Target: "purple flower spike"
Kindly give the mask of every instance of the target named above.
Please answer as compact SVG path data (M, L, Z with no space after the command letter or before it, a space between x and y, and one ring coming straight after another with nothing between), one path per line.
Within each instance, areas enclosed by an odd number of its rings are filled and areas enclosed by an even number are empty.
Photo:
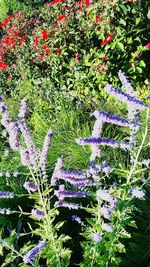
M27 263L33 264L32 263L32 262L38 253L39 254L46 246L46 241L44 240L42 241L36 246L27 253L23 258L24 263L28 264Z
M10 192L4 192L0 191L0 198L13 198L14 197L14 193Z
M119 69L118 75L120 80L126 91L126 93L132 96L136 96L137 98L137 93L133 91L133 88L131 84L128 80L125 74L125 73L120 70Z
M30 191L34 192L37 191L37 185L35 183L31 182L25 182L23 186L25 186L23 187L29 191Z
M77 191L65 190L64 185L62 185L60 186L58 191L55 191L55 195L60 199L58 200L64 200L64 198L85 198L88 194L87 192L79 191Z
M24 149L20 151L21 161L22 165L24 166L28 166L30 163L29 153L28 150Z
M111 225L104 223L102 225L102 230L103 230L107 232L112 232L113 231L113 227Z
M105 89L107 93L115 97L125 103L129 105L133 105L131 106L134 107L134 110L143 110L148 106L145 103L139 100L134 97L130 96L130 95L123 92L117 88L109 84L103 89Z
M62 179L68 178L73 179L71 178L78 179L85 179L86 177L86 173L80 172L71 171L65 170L61 170L57 171L56 175Z
M45 213L41 210L36 209L32 209L31 213L31 217L32 216L40 220L41 218L42 220L45 216Z
M9 138L9 143L11 148L15 150L19 150L20 148L19 136L19 132L18 123L14 122L10 122L8 126Z
M125 150L127 149L131 149L131 146L130 145L123 142L120 142L113 139L99 138L81 138L76 140L78 144L83 145L101 145L105 146L103 145L109 146L115 148L121 148Z
M130 192L132 197L133 197L140 198L138 199L144 198L145 194L145 191L144 190L132 189Z
M111 115L108 113L104 111L99 112L98 110L97 110L92 113L92 115L93 115L99 120L103 121L103 123L105 122L110 123L121 126L125 127L129 127L130 129L134 129L138 130L140 126L141 125L136 124L118 116L115 116Z
M43 147L40 157L40 165L43 171L44 169L45 171L45 167L47 162L48 151L51 144L51 141L53 134L54 133L50 130L49 130L45 138Z
M55 208L64 207L70 209L68 210L73 209L79 210L77 209L82 208L79 204L75 204L75 203L68 202L61 200L59 202L58 200L55 204Z
M61 157L57 159L57 163L56 163L55 167L51 180L51 185L54 186L56 182L57 178L57 174L56 176L57 171L61 170L63 166L63 158Z
M27 118L29 114L29 111L27 101L24 97L21 101L20 108L18 116L20 118Z

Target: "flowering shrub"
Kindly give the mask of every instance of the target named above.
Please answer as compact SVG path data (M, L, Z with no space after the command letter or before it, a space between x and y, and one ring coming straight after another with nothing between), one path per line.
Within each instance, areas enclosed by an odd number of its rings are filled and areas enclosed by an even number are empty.
M82 226L82 234L86 239L82 242L83 252L83 259L80 266L120 266L121 260L119 254L125 252L125 248L122 240L129 237L127 226L136 226L130 215L134 212L134 198L143 199L146 194L146 181L141 181L141 174L145 175L146 168L149 164L149 159L141 159L141 151L149 146L147 141L149 110L148 105L139 99L137 92L133 91L132 87L123 72L119 71L119 77L124 87L125 92L109 84L105 88L106 92L124 103L127 108L127 119L102 111L95 110L91 115L96 118L92 132L91 137L79 138L76 140L79 145L89 145L91 148L91 154L88 169L81 171L65 170L62 156L57 161L50 181L46 172L48 151L51 145L53 133L50 129L45 138L42 150L38 149L35 145L26 122L29 115L27 102L24 98L21 103L17 121L15 123L11 118L3 97L0 98L0 106L2 117L1 122L8 132L10 147L19 153L22 165L29 169L30 174L23 187L28 191L27 196L35 201L33 206L30 212L25 212L21 209L16 211L5 208L0 209L3 214L19 213L35 219L36 229L30 223L30 232L21 234L37 235L39 240L33 248L30 241L18 250L13 245L16 234L14 232L6 239L0 238L1 245L11 251L7 256L6 263L10 263L20 258L20 266L24 266L29 263L33 266L38 266L42 263L53 266L69 266L70 250L63 247L63 243L70 238L59 232L65 222L55 222L62 208L73 211L72 221ZM124 154L125 166L120 166L118 161L115 166L109 166L108 162L103 160L103 146L113 149L122 149ZM103 130L105 123L108 123L130 129L126 132L128 136L122 140L103 137ZM8 190L0 192L0 198L14 198L16 195ZM140 123L139 112L146 110L146 121L142 124ZM77 215L80 209L87 212L87 218L82 219Z
M66 1L53 1L48 3L39 10L37 10L29 15L19 12L8 17L1 23L3 37L0 42L1 50L0 61L1 89L10 90L15 89L16 85L21 84L21 80L26 81L40 80L44 78L49 78L52 87L60 91L60 89L71 90L75 96L79 95L87 99L86 96L96 99L99 98L99 90L104 97L106 97L103 87L107 81L111 81L115 72L116 75L116 66L125 70L133 79L138 77L139 82L148 78L147 70L148 66L146 59L149 49L146 30L142 30L143 25L147 25L148 16L143 18L143 13L139 13L137 0L134 5L124 2L121 6L118 1L117 5L96 2L92 1L70 1L66 3ZM139 17L141 22L135 24L130 17L133 12ZM128 29L129 38L126 38L126 34L123 23L129 24ZM131 37L132 29L136 34L135 38ZM127 22L120 17L127 16ZM143 11L147 13L147 5ZM108 15L111 9L112 16ZM119 21L120 26L116 25ZM118 84L117 78L115 84ZM142 78L143 71L145 73Z

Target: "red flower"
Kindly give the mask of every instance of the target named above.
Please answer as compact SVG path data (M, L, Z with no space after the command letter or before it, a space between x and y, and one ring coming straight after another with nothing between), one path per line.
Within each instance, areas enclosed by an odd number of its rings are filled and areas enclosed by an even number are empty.
M53 24L51 25L54 30L57 26L56 24L55 24Z
M48 39L47 31L45 30L43 30L42 33L42 38L44 39Z
M103 22L103 20L101 20L97 15L96 17L96 23Z
M45 49L46 54L49 54L50 52L50 51L47 46L47 44L44 44L43 47L44 51Z
M102 47L106 45L106 43L107 45L109 41L106 39L102 41L101 45Z
M56 54L61 54L61 49L57 49L55 50Z
M50 4L54 5L53 4L64 2L61 0L52 0L54 1Z
M9 22L10 21L6 18L3 23L5 27Z
M37 37L33 40L34 44L38 44L39 43L39 39Z
M107 40L111 40L113 37L113 35L112 34L108 34Z
M103 55L102 58L103 61L106 61L107 59L106 55Z
M0 62L0 70L7 70L5 69L9 66L7 64L1 61Z
M65 19L65 14L60 14L62 15L59 15L57 19L58 21L59 22L64 19Z
M78 58L82 55L78 53L77 53L74 55Z
M106 67L102 66L101 71L104 72L108 69L107 65Z
M18 32L14 32L14 36L17 37L18 37Z
M86 5L90 5L92 2L92 0L86 0L85 3Z
M113 35L112 34L108 34L108 37L102 41L101 46L104 46L110 42L113 37Z
M144 48L149 49L150 49L150 42L148 43L144 46Z

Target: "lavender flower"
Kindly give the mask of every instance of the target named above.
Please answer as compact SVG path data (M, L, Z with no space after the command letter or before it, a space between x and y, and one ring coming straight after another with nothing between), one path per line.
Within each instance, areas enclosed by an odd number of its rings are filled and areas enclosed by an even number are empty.
M104 218L109 219L110 219L111 213L109 208L104 206L102 207L101 207L99 211Z
M18 123L14 122L10 122L8 125L9 139L9 143L11 148L15 150L19 150L20 148L19 135L18 137L19 132Z
M55 195L60 199L58 200L64 200L64 198L83 198L87 196L87 192L79 191L77 191L65 190L64 185L62 185L60 186L58 191L55 191Z
M73 215L72 217L72 221L76 221L77 222L82 226L86 225L82 222L80 217L76 215Z
M31 213L31 217L32 216L40 220L41 218L42 220L45 216L45 213L41 210L36 209L32 209Z
M125 119L120 117L121 116L115 116L111 115L108 113L104 111L98 112L100 111L96 110L91 114L94 115L97 119L99 121L103 121L103 123L105 122L114 124L125 127L129 127L130 129L134 129L138 130L140 126L141 125L136 124L133 122L131 122ZM93 134L92 136L94 137Z
M27 263L33 264L32 263L32 262L38 253L39 254L46 246L46 241L44 240L42 241L36 246L27 253L23 258L24 263L28 264Z
M56 174L59 169L60 171L63 165L63 158L61 157L57 159L57 163L56 163L55 167L51 180L51 185L54 186L56 182L57 178Z
M125 74L125 73L120 70L119 69L118 75L120 80L126 91L126 93L132 96L136 96L137 97L138 96L136 91L135 93L133 90L133 88L131 84L128 80Z
M76 209L76 210L80 208L82 208L79 204L75 204L75 203L68 202L61 200L59 202L58 200L55 204L55 208L64 207L70 209L68 210L72 209Z
M29 111L27 101L24 97L21 101L19 113L18 115L19 119L22 118L27 118L29 114Z
M10 192L4 192L0 191L0 198L13 198L14 197L14 193Z
M105 161L100 164L100 168L106 175L108 178L109 173L112 172L112 168L110 167L106 161Z
M36 163L36 154L35 152L36 150L32 140L31 133L30 135L29 129L24 119L20 119L19 122L19 128L24 138L26 146L27 146L27 150L29 154L30 163L35 167Z
M140 199L144 197L145 195L145 191L144 190L132 189L130 192L132 197L135 197Z
M58 178L64 179L67 178L73 179L71 178L80 179L85 179L86 177L86 173L80 172L71 171L65 170L58 170L56 174Z
M90 161L93 161L97 158L95 157L100 157L100 150L98 146L99 145L91 145L91 148L92 152L90 157Z
M20 152L21 160L22 165L24 166L28 166L30 163L29 153L28 150L24 149L23 148Z
M10 113L4 113L1 120L1 124L7 129L5 130L8 130L9 124L11 121L9 114Z
M148 106L145 103L139 100L132 96L130 96L130 95L123 92L117 88L116 88L113 86L109 84L103 89L105 89L107 93L115 97L125 103L129 105L133 105L131 106L135 109L133 110L143 110Z
M103 145L109 146L114 148L118 148L119 147L123 149L130 149L131 147L130 145L123 142L120 142L113 139L99 138L95 138L91 137L93 138L81 138L76 140L78 144L83 145L101 145L105 146Z
M25 182L23 186L25 186L23 187L29 191L30 191L34 192L37 191L37 185L35 183L31 182Z
M94 233L93 232L92 237L91 239L96 242L98 243L99 242L102 240L102 236L98 233Z
M53 135L53 132L50 130L49 130L45 138L43 147L40 157L40 165L43 171L44 170L45 170L46 163L47 161L48 151L51 144L51 139Z
M100 137L102 132L104 122L103 121L100 117L100 119L98 118L95 123L93 129L92 133L92 137Z
M113 205L115 205L113 204L117 201L116 200L112 195L101 189L99 189L96 193L98 201L99 199L110 203Z
M113 231L113 227L111 225L104 223L102 225L102 230L103 230L107 232L112 232Z
M148 167L150 164L150 159L146 159L142 161L141 164L146 165Z

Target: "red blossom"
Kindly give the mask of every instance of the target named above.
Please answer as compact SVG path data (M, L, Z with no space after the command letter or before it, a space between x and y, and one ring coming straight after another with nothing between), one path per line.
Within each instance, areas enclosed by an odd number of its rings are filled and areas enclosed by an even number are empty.
M104 46L110 42L113 37L113 35L112 34L108 34L108 37L102 41L101 46Z
M42 38L44 39L48 39L47 31L45 30L43 30L42 33Z
M96 23L102 22L104 21L100 19L99 16L96 16Z
M5 62L0 61L0 70L6 70L8 66Z
M79 58L81 55L82 54L76 53L75 56Z
M104 72L109 68L106 66L107 67L103 66L102 66L101 71Z
M57 49L55 50L56 54L61 54L61 49Z
M39 39L37 37L33 40L34 44L38 44L39 43Z
M50 4L54 5L53 4L64 2L61 0L52 0L54 1Z
M86 5L90 5L92 2L92 0L86 0L85 3Z
M59 22L63 20L64 18L65 20L65 14L60 14L57 19L58 21Z
M149 49L150 49L150 42L148 43L144 46L144 48Z
M101 44L102 47L106 45L106 43L107 45L109 41L106 39L102 41Z
M54 30L57 26L57 24L52 24L51 26Z
M102 58L103 61L106 61L107 59L106 55L103 55Z

